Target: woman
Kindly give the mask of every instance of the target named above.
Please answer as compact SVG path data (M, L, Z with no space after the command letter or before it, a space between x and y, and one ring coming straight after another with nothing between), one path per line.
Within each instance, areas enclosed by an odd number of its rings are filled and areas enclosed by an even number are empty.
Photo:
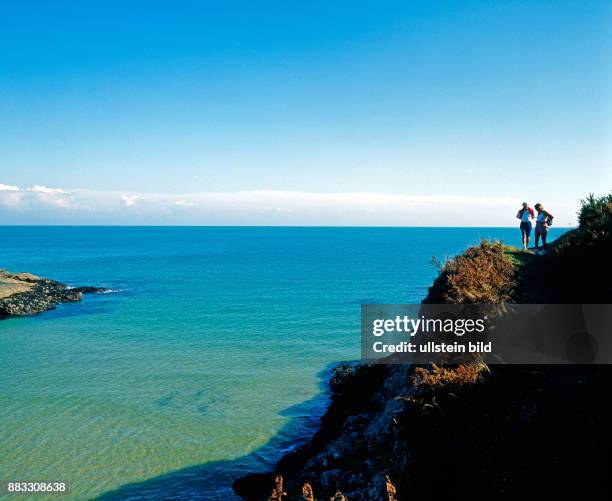
M548 228L552 223L553 217L550 213L546 211L541 203L538 203L534 206L537 212L535 232L535 243L536 253L539 253L539 241L540 237L542 238L543 250L546 251L546 242L547 238Z
M527 202L523 202L522 207L517 213L516 218L520 220L520 228L522 237L523 247L525 251L527 251L532 227L531 221L534 217L534 211L528 206Z

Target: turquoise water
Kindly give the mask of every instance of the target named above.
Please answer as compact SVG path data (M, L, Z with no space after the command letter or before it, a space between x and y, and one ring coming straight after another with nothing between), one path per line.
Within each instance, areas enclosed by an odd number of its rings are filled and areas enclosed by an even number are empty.
M327 402L321 381L332 362L359 357L359 305L364 302L396 303L421 301L436 273L430 257L448 258L484 237L519 243L519 229L451 228L250 228L172 227L1 227L0 266L15 271L27 271L75 285L89 284L110 287L114 292L86 297L81 303L68 304L34 317L0 320L0 480L67 480L71 493L60 499L232 499L231 480L244 472L270 467L282 451L310 434ZM563 231L554 227L552 237Z

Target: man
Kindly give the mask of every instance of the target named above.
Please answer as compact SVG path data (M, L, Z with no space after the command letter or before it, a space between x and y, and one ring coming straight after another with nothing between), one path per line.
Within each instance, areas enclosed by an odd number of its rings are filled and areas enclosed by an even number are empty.
M523 248L527 252L532 228L532 223L531 221L534 217L534 212L532 208L530 208L527 202L522 202L522 208L517 212L516 218L520 220L520 227L522 238Z
M543 247L543 251L546 252L546 242L547 238L548 228L552 223L553 217L550 213L546 211L541 203L537 203L535 206L537 213L535 231L535 243L536 253L539 253L539 240L541 236Z

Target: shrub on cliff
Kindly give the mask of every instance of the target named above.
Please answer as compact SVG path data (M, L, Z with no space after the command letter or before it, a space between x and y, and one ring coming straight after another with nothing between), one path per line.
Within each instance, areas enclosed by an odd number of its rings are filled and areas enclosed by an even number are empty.
M596 197L592 194L581 202L581 207L578 214L579 230L593 239L608 238L612 237L612 193L608 195L600 197Z
M483 240L479 245L468 249L461 255L446 262L441 268L440 274L431 287L424 301L426 303L502 303L510 300L515 284L515 273L513 265L506 253L504 246L499 242L490 242Z
M427 386L432 387L449 385L454 386L461 386L467 384L473 384L479 381L482 377L483 372L488 371L488 366L482 362L465 365L461 364L455 367L449 368L432 364L431 368L423 367L415 367L412 379L412 383L414 387Z

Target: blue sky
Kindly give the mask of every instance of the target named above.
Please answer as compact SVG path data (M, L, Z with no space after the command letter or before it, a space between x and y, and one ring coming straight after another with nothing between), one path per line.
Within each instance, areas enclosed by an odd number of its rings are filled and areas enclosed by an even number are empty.
M426 0L393 2L138 2L2 2L0 21L0 223L29 223L300 224L424 224L431 213L433 224L514 224L512 209L520 200L541 201L570 221L579 198L589 192L607 192L612 186L610 143L610 52L611 4L607 1L445 1Z

